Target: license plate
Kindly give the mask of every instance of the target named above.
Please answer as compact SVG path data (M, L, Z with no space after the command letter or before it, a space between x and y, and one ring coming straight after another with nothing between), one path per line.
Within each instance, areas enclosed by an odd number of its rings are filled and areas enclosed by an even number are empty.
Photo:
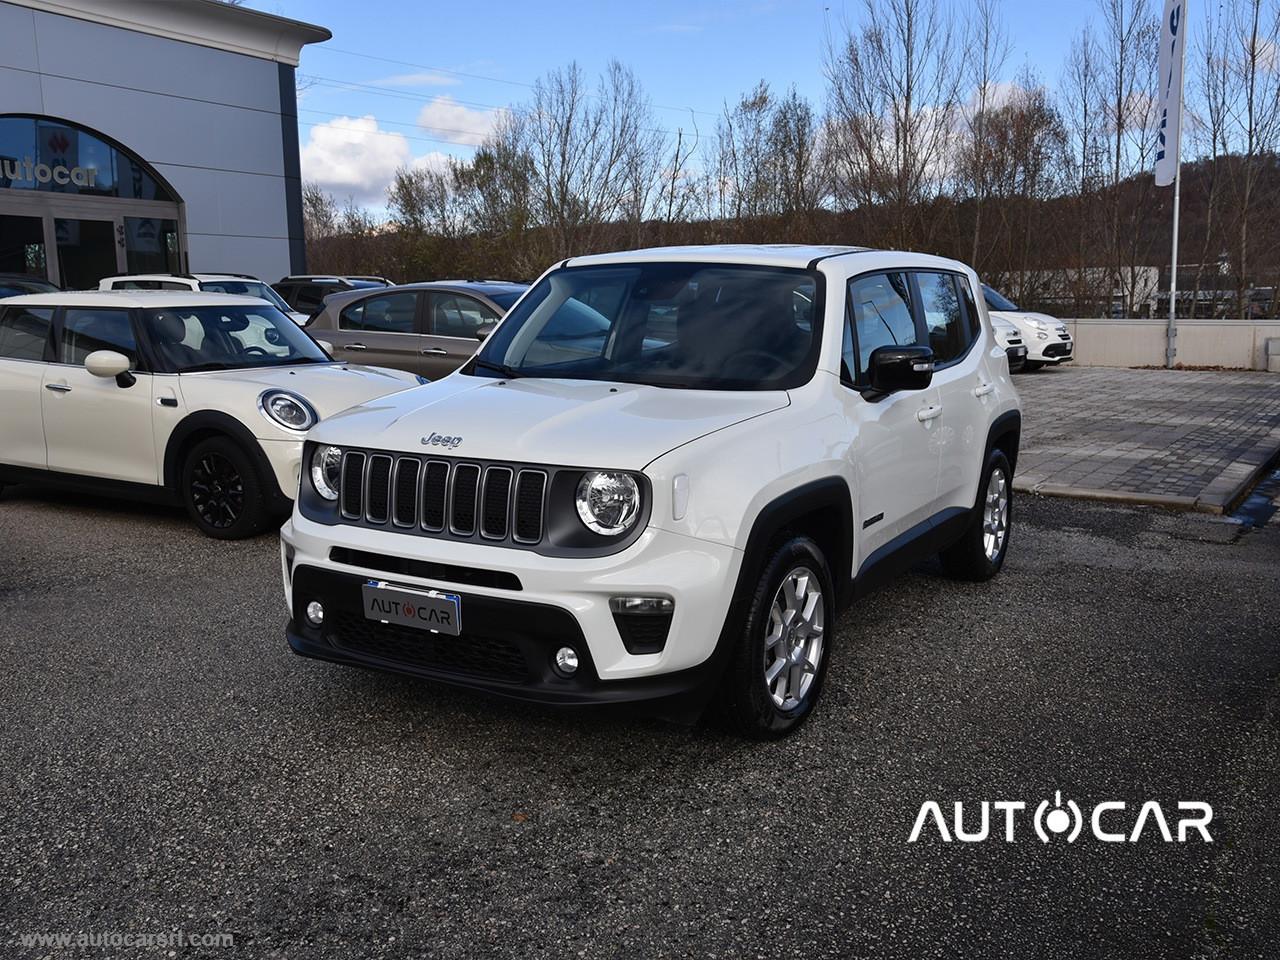
M370 580L361 586L365 619L395 624L455 636L460 635L460 596L436 591L414 591L390 586L383 582Z

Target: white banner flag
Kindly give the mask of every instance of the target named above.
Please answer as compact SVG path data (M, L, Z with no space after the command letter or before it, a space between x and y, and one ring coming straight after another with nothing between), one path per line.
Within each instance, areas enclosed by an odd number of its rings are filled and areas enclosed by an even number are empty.
M1159 86L1158 93L1160 116L1154 176L1156 186L1168 186L1174 182L1180 159L1180 139L1182 84L1184 53L1183 49L1186 31L1185 0L1166 0L1162 25L1159 55Z

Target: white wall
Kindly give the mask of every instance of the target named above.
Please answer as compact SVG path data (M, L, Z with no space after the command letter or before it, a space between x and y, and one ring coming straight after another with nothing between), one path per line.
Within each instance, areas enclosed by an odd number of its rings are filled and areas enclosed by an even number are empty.
M1280 338L1280 320L1180 319L1177 323L1177 351L1176 362L1191 366L1215 366L1260 370L1267 370L1266 342L1268 338ZM1167 319L1064 319L1076 342L1075 355L1077 364L1114 367L1165 366Z
M290 271L279 68L275 62L43 12L0 1L0 112L41 114L77 122L113 138L152 164L184 200L190 265L193 270L223 270L252 273L272 282Z

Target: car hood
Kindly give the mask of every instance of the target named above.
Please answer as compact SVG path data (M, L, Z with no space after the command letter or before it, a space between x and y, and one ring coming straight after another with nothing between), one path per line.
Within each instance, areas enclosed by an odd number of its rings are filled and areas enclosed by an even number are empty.
M1035 321L1045 322L1049 329L1056 329L1060 327L1066 331L1066 324L1057 318L1041 313L1021 311L988 311L992 318L1003 320L1012 324L1021 329L1035 329Z
M670 389L626 383L532 378L502 381L455 374L413 391L371 402L345 412L314 428L308 439L336 444L491 460L571 466L594 466L638 470L667 451L714 431L789 405L786 391L742 392ZM435 435L451 439L446 443L423 443Z
M183 397L190 408L239 410L245 403L256 405L259 394L268 389L282 389L299 395L309 402L322 420L346 408L420 385L420 379L414 374L385 368L337 363L297 365L180 374L179 380ZM279 436L283 428L275 431L265 418L255 415L247 420L258 437L269 438Z

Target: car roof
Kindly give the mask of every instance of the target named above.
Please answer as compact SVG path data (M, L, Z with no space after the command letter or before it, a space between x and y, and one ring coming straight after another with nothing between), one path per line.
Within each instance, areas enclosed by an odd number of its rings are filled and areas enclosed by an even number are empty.
M857 272L899 269L942 269L960 271L969 270L966 265L957 261L931 254L853 246L784 244L718 244L650 248L570 258L560 264L569 267L647 262L669 262L718 263L791 268L805 268L814 266L820 261L839 262L844 258L856 256Z
M145 280L150 281L173 281L192 282L195 277L163 273L140 273L138 274L123 274L104 277L100 282L127 281Z
M659 247L620 251L570 258L561 265L574 266L628 262L644 262L665 261L730 263L790 267L806 267L815 260L867 252L869 248L854 246L832 245L778 244L711 244Z
M439 290L450 292L460 292L487 298L497 293L523 293L530 285L522 283L502 281L425 281L415 283L376 287L363 287L352 289L343 289L325 297L325 305L334 304L342 306L370 295L379 296L402 291Z
M102 308L166 308L233 305L263 307L263 301L254 297L197 291L145 290L112 290L27 294L5 299L3 305Z

